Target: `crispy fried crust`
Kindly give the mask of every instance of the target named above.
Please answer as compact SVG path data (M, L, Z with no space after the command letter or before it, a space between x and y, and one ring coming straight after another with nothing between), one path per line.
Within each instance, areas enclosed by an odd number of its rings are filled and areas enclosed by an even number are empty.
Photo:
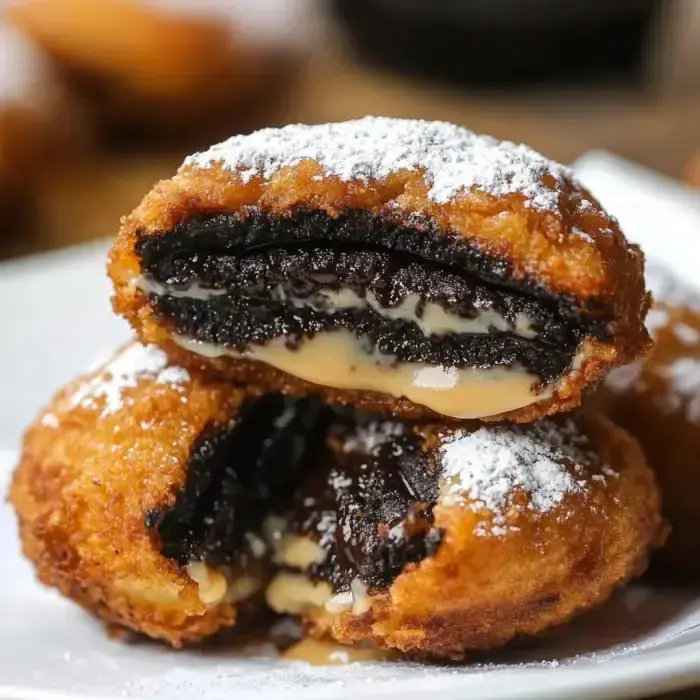
M173 179L160 181L123 223L109 258L108 271L115 285L114 310L127 318L143 341L162 344L177 363L200 364L167 341L167 332L151 310L146 296L133 285L141 270L134 248L139 238L161 234L199 214L236 213L249 206L280 216L300 208L311 208L335 217L351 207L406 220L417 213L434 224L439 235L463 237L485 255L509 264L514 280L535 282L550 293L566 295L584 308L593 304L613 335L609 342L594 341L593 357L580 369L565 376L551 399L493 418L526 421L578 406L584 388L597 382L610 368L633 360L647 349L650 341L643 324L648 305L643 276L643 257L638 248L627 243L616 221L607 215L589 193L567 177L560 183L549 183L560 193L560 209L554 213L529 208L519 194L495 197L475 191L464 191L449 202L438 205L428 197L429 187L420 172L399 171L382 180L344 182L326 174L317 162L306 159L295 167L284 168L266 180L258 176L244 182L238 174L217 164L204 168L185 165ZM319 388L251 361L224 358L208 364L234 381L269 387L282 386L289 393L306 393ZM426 408L405 400L367 392L352 392L322 388L326 401L354 404L411 419L432 416Z
M638 438L663 491L663 509L672 529L666 546L655 555L652 571L663 576L670 575L697 579L700 574L700 444L700 313L692 308L668 306L661 303L654 308L654 320L663 324L654 328L656 345L646 361L617 371L594 399L610 417Z
M580 425L602 462L618 473L603 480L589 480L583 494L569 495L555 510L536 516L526 509L506 514L506 534L475 535L475 527L481 515L459 505L437 505L434 524L445 529L445 540L435 556L408 566L387 591L370 595L370 610L364 614L315 612L306 615L310 631L315 636L329 635L343 644L369 640L384 648L392 648L416 656L462 659L468 650L496 648L521 635L533 635L569 620L575 615L604 602L615 588L645 569L649 547L661 544L667 531L659 513L660 499L654 478L636 441L599 414L580 416Z
M21 457L11 486L10 499L18 513L23 552L35 565L38 578L45 584L56 588L107 623L115 623L169 642L174 646L204 638L221 628L235 624L236 607L224 602L207 606L200 601L197 585L179 567L159 554L143 522L146 510L172 502L176 488L183 483L190 446L208 421L226 421L235 415L243 396L241 392L222 385L206 385L194 377L183 383L157 382L153 376L140 378L136 386L121 391L124 407L101 417L106 405L104 396L79 400L88 385L99 377L101 371L78 380L59 392L25 435Z
M177 645L198 640L236 622L236 608L227 602L203 604L197 585L173 562L161 556L144 523L145 512L174 502L176 489L183 485L192 444L208 423L230 421L247 394L231 386L184 373L162 361L147 373L133 374L133 362L127 367L136 380L104 385L106 374L101 370L75 382L59 393L28 431L9 496L19 515L23 548L44 584L53 586L108 623L121 625ZM584 493L570 496L555 510L536 518L526 509L507 515L508 534L482 537L474 534L477 519L485 515L458 505L437 505L434 523L446 532L437 556L407 566L386 593L373 595L370 613L357 616L310 615L308 620L313 634L329 633L343 643L365 640L418 655L459 659L465 650L499 646L518 634L536 634L604 600L614 587L645 568L647 549L663 535L657 489L636 443L626 433L599 416L583 416L580 421L601 461L618 473L604 481L589 479ZM443 430L442 424L419 428L430 444Z

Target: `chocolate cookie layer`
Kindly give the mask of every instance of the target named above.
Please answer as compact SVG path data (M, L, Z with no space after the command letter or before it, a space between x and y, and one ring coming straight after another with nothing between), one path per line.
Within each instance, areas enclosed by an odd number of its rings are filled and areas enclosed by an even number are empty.
M569 300L539 298L495 284L484 283L473 275L456 272L443 261L444 251L434 260L426 260L412 253L360 248L358 244L305 242L276 244L261 248L253 242L235 251L236 232L224 238L230 248L217 244L215 232L229 223L206 224L200 233L193 227L160 239L147 238L142 242L143 288L149 290L152 303L163 318L172 322L180 335L245 353L251 343L263 344L284 335L288 346L300 346L305 338L321 332L346 329L363 339L367 352L385 357L387 362L410 362L461 367L521 366L549 382L561 374L571 362L580 338L595 322L575 311ZM381 220L368 221L366 216L356 212L355 227L380 228ZM263 228L259 216L253 215L247 225L257 232ZM301 214L297 230L303 230L306 214ZM414 238L418 232L405 227Z
M504 262L490 259L454 238L431 233L430 226L406 225L360 211L349 211L335 219L321 212L300 211L290 216L276 217L253 210L242 217L220 215L188 222L161 236L143 237L136 245L143 273L139 285L147 294L158 316L171 326L180 342L197 351L197 341L205 354L254 355L255 348L283 340L285 351L298 353L311 338L344 330L342 343L355 336L352 352L370 364L395 366L405 363L457 369L515 368L531 374L531 384L556 381L573 363L583 337L609 338L606 324L594 308L580 310L571 298L547 294L533 281L515 282Z
M329 441L333 447L326 460L310 473L297 491L293 510L290 516L290 528L295 535L312 538L327 554L326 558L308 567L306 573L314 580L328 580L336 591L347 591L355 579L372 588L387 588L408 562L417 562L436 553L443 534L433 526L433 508L437 499L440 471L429 453L425 452L418 437L403 423L364 421L360 423L335 423Z
M276 395L246 402L232 428L208 426L192 448L186 480L173 505L147 512L145 524L155 532L161 553L184 566L198 560L212 567L243 562L251 553L251 543L267 533L269 550L275 550L281 538L306 537L317 543L328 555L306 569L312 579L328 581L336 590L345 591L355 578L372 587L387 587L408 562L421 560L437 551L442 534L432 526L432 508L437 498L439 472L408 424L374 421L370 417L332 409L313 399L289 400ZM270 518L286 523L278 537L270 536L266 521Z
M314 461L320 447L332 413L315 399L290 400L279 396L269 396L244 404L232 427L210 425L193 445L187 469L187 477L172 506L150 511L145 516L147 526L156 532L162 554L184 565L196 560L212 566L239 562L250 553L246 534L259 532L264 518L271 512L284 508L290 500L289 494L308 465Z

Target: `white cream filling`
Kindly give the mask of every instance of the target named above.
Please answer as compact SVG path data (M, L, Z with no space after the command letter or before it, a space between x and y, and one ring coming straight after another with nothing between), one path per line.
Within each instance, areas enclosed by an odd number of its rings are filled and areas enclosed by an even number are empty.
M284 338L275 339L263 345L251 345L247 351L240 353L219 345L200 341L174 334L172 340L185 349L206 357L230 356L260 361L303 380L316 384L346 390L374 391L398 398L403 397L443 415L464 419L485 417L518 409L550 396L553 385L541 386L537 376L521 368L454 368L413 363L384 364L365 352L361 342L354 334L344 330L318 334L306 340L294 351L286 347Z
M276 612L283 614L290 614L297 615L313 609L323 608L333 595L332 585L324 581L313 581L303 574L284 572L274 577L266 589L265 596L267 604Z
M311 307L317 310L331 312L354 308L370 308L384 318L392 320L405 320L415 323L426 336L454 333L486 334L493 331L509 331L526 338L535 338L538 334L533 328L529 317L524 314L518 315L515 326L511 326L501 314L489 309L479 311L474 318L466 318L445 310L442 306L433 302L424 303L420 316L417 312L421 304L421 297L417 294L408 294L400 303L392 307L383 307L372 292L368 292L363 298L354 291L346 288L338 291L322 290L314 297L307 299L288 299L297 307ZM284 300L283 290L279 289L280 299Z
M235 575L229 567L223 567L216 569L207 566L201 562L191 562L186 568L189 578L197 584L199 600L205 605L210 607L223 602L234 603L248 598L261 588L262 582L258 576L247 573Z
M277 612L283 614L301 614L309 610L323 609L330 614L335 615L349 612L353 615L362 615L371 609L371 599L368 593L368 587L356 577L351 583L350 591L333 594L332 586L328 582L322 581L314 581L302 573L282 572L275 576L266 590L265 594L268 605Z
M134 286L146 294L167 295L176 298L181 298L203 300L209 300L229 293L224 289L213 289L203 287L197 283L192 284L186 288L179 289L169 284L163 284L155 280L146 277L142 275L137 277L133 282Z
M308 307L331 314L340 310L370 308L383 318L394 320L403 320L415 323L426 336L454 333L487 334L494 331L510 332L528 339L536 338L538 334L527 314L518 314L514 327L499 313L489 309L480 310L474 318L466 318L445 310L441 305L431 302L424 303L421 314L417 312L421 305L421 297L417 294L409 294L397 306L383 307L371 291L363 297L347 287L339 291L321 290L315 295L304 299L287 295L282 287L278 287L271 293L271 300L287 301L297 308ZM178 289L140 276L135 283L137 288L147 294L168 295L172 297L207 301L226 294L228 290L204 288L196 282L185 289Z
M306 637L300 641L294 644L283 653L283 657L288 660L304 661L312 665L321 666L333 666L344 665L357 662L363 662L390 659L396 656L394 652L360 644L352 646L343 645L325 639L318 639L311 637Z

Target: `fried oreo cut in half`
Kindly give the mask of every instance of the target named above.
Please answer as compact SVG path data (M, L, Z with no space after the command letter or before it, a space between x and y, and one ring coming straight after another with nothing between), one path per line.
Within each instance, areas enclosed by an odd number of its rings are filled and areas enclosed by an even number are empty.
M294 125L235 137L187 159L174 178L160 182L124 222L110 255L109 270L115 286L114 309L128 318L143 341L160 344L178 362L191 366L205 365L235 381L295 395L319 393L328 401L406 418L511 419L524 422L578 405L582 391L613 367L632 360L645 350L649 341L643 322L647 305L641 252L626 241L615 222L565 168L522 146L497 141L445 123L367 117L350 122L312 126Z
M647 319L648 328L656 344L647 358L611 372L595 400L614 421L631 432L641 443L651 467L655 472L663 494L663 511L672 528L666 545L653 558L651 572L660 577L684 578L696 580L700 577L700 513L697 506L700 501L700 294L663 266L649 265L647 274L655 301Z
M18 514L24 554L34 563L38 577L110 625L119 625L178 646L210 636L222 628L234 626L240 611L254 613L263 605L261 593L269 575L269 562L261 535L263 520L271 509L284 510L307 461L314 458L313 445L322 444L328 412L316 399L285 399L279 395L256 399L225 383L205 382L195 374L169 364L160 348L135 343L121 350L105 366L69 385L57 395L26 433L20 463L14 474L10 498Z
M296 492L294 506L285 517L267 524L277 529L275 561L283 567L266 590L267 601L276 611L301 615L313 636L328 636L344 644L369 643L415 656L460 659L472 650L496 648L515 638L537 634L605 601L615 588L645 569L649 547L660 544L665 535L657 487L636 441L599 414L548 420L524 426L426 426L382 420L334 423L328 434L328 456L305 477Z

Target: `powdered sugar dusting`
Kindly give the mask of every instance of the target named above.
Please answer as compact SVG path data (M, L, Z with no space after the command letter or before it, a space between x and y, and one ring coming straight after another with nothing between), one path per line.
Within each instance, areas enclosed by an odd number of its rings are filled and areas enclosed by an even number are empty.
M47 413L42 416L41 421L41 426L48 427L54 429L59 428L60 422L57 416L51 413Z
M353 434L347 437L343 445L344 452L360 452L366 454L371 454L375 453L377 449L387 442L404 433L404 424L398 422L382 421L372 421L366 424L359 424Z
M643 371L643 361L638 361L631 364L616 368L610 372L605 381L605 386L615 393L623 393L629 390L639 379Z
M157 383L168 384L183 384L189 380L189 373L184 368L178 367L167 367L158 373Z
M238 135L186 159L184 165L204 167L217 163L237 172L245 184L255 177L270 179L282 168L295 166L305 159L312 159L321 165L327 175L346 181L380 180L400 171L422 171L430 189L427 197L438 203L450 202L460 192L473 189L497 197L514 194L523 196L526 206L543 211L556 211L559 204L559 189L565 178L572 176L565 167L551 161L528 147L478 134L450 123L368 116L364 118L345 122L314 125L292 124L279 129L267 128L245 135Z
M687 349L687 357L679 350L669 363L651 363L649 370L667 381L667 391L655 401L661 411L682 412L689 421L700 422L700 358L697 353L700 348L700 331L696 325L691 325L679 319L680 313L685 309L700 315L700 293L681 279L669 268L655 261L647 261L645 274L646 282L658 304L648 312L646 325L652 337L658 341L660 330L667 329L679 343ZM644 361L638 361L629 366L616 369L606 378L606 386L619 393L631 390L642 392L648 388L644 378ZM662 340L662 345L670 341Z
M168 366L168 358L161 349L154 345L143 345L135 343L121 351L94 376L83 383L70 398L70 406L97 409L98 401L103 400L102 417L113 414L122 408L122 394L125 389L135 388L142 379L154 378L156 383L173 386L181 385L189 381L189 374L183 368Z
M700 344L700 332L695 328L685 323L679 322L674 324L672 329L675 336L679 341L685 345L689 345L690 346Z
M493 515L492 524L481 523L476 534L506 534L506 511L521 508L512 499L516 490L523 490L528 496L527 508L540 514L553 510L569 495L583 492L586 482L582 477L586 466L595 461L595 456L588 448L587 438L579 433L571 421L559 425L547 420L524 427L485 427L469 433L463 432L447 439L441 449L443 486L443 502L447 504L467 503L488 509Z

